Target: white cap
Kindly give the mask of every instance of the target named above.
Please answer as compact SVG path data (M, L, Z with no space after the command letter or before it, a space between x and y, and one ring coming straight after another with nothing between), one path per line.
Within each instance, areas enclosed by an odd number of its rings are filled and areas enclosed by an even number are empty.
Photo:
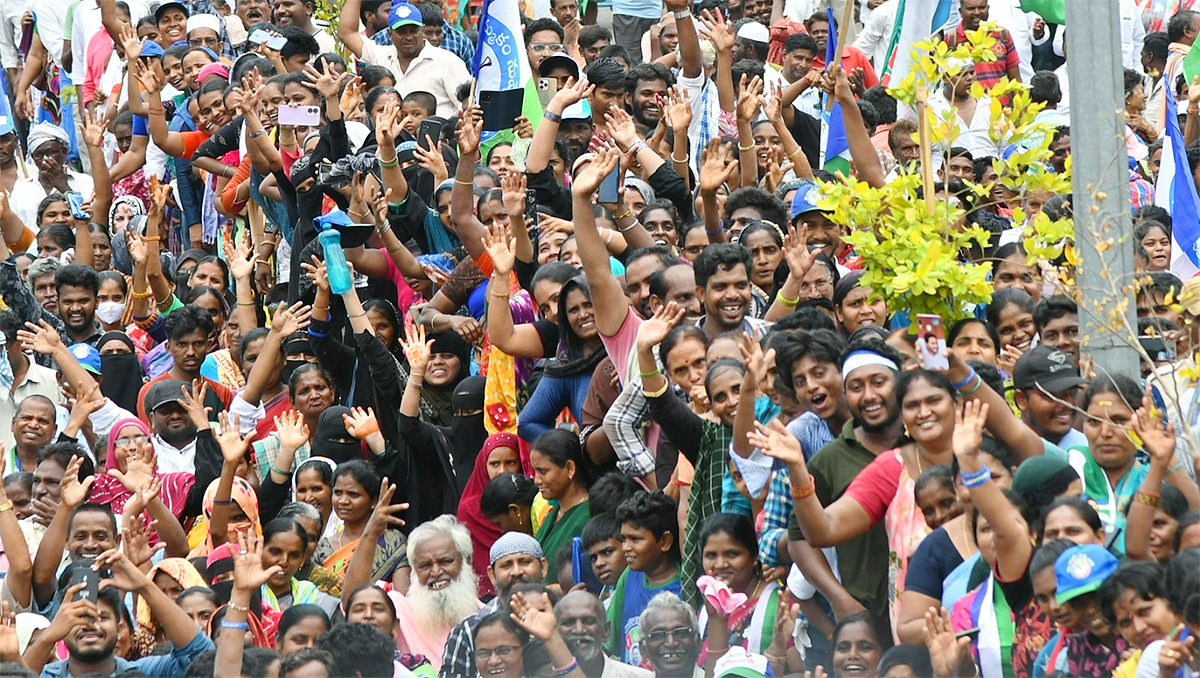
M187 21L186 28L188 34L197 29L209 29L220 35L221 18L212 14L202 13L198 13L190 16Z
M770 36L768 28L759 22L751 21L743 25L737 32L736 37L760 43L767 44L770 40Z

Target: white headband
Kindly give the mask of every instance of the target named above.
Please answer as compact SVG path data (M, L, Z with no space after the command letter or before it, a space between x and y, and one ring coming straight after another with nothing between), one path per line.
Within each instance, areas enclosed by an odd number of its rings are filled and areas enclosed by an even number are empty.
M852 372L862 367L874 365L885 367L893 371L899 371L900 367L892 360L880 354L870 350L857 350L848 355L844 361L842 369L842 376L844 381Z

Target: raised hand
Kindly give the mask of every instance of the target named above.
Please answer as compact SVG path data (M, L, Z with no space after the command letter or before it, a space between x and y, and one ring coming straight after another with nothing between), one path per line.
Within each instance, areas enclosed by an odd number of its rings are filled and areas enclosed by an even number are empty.
M544 642L550 639L557 631L557 621L550 604L548 594L544 593L538 594L519 592L512 595L511 600L512 618L515 623L535 637Z
M160 182L157 176L152 175L150 181L150 193L151 203L149 209L149 214L162 214L171 194L171 188L169 183Z
M204 405L208 388L206 379L197 379L193 381L191 390L181 386L181 402L195 426L199 429L211 428L208 416L211 409Z
M789 225L784 240L784 257L789 267L790 274L798 280L802 280L814 264L818 253L808 249L808 229L806 225L797 230L794 225Z
M742 73L738 88L737 105L737 116L740 121L749 123L758 118L763 102L762 96L763 86L762 80L756 75L748 79L746 74Z
M353 407L350 412L343 415L343 420L348 433L360 440L364 439L368 436L380 432L378 421L372 408Z
M439 185L449 177L448 168L445 159L440 150L439 144L431 136L426 135L428 149L418 145L414 150L415 157L418 165L434 175L434 185ZM508 177L516 174L524 178L524 173L509 173Z
M162 91L163 82L154 69L140 60L135 60L131 62L130 67L134 69L134 75L147 93L157 94Z
M660 344L674 327L678 325L686 314L686 309L671 300L657 311L638 328L636 340L638 348L642 350L647 350Z
M130 25L124 24L118 37L126 63L132 63L139 59L142 51L142 42L138 37L136 32Z
M394 101L388 100L376 115L376 140L381 148L394 148L396 138L401 129L400 114L400 108Z
M572 184L572 192L574 196L586 197L590 200L598 189L603 180L618 164L620 156L619 148L607 148L598 151L595 158L579 171Z
M730 149L729 145L719 138L713 138L701 156L699 185L702 192L714 193L722 186L736 176L739 170L739 164Z
M523 215L525 212L527 192L527 184L525 172L510 172L501 177L502 200L509 215Z
M139 566L149 563L153 556L154 551L150 544L148 527L141 516L141 512L146 504L141 503L136 507L138 512L134 513L130 506L139 495L135 495L135 499L130 499L126 504L125 511L130 517L128 524L122 531L122 547L130 561Z
M775 349L771 348L764 353L760 343L747 333L743 333L739 347L740 351L747 369L746 376L747 383L754 383L759 389L766 379L770 366L775 364Z
M782 88L779 83L775 83L764 97L762 101L763 111L767 119L773 121L782 121L783 108L782 103Z
M971 670L965 667L973 667L974 662L971 651L971 637L956 638L949 614L945 608L930 607L925 616L926 623L923 630L926 645L928 649L935 676L971 675Z
M339 103L339 107L344 117L351 115L357 111L364 101L366 90L366 83L359 77L353 75L343 90Z
M495 220L489 229L487 237L483 238L483 244L492 261L495 274L502 280L512 271L515 264L515 238L504 223ZM518 173L513 173L509 175L518 174L523 177L525 175Z
M326 101L338 101L342 82L349 77L349 72L335 73L326 61L324 65L325 73L320 72L311 64L306 64L303 71L304 78L315 86Z
M259 257L258 253L251 254L249 243L244 239L235 246L232 242L223 242L223 248L231 275L235 281L249 281L253 275L254 267Z
M409 508L409 504L405 503L392 505L392 499L397 488L395 484L391 484L386 476L381 481L380 493L364 532L366 534L380 535L390 527L400 528L407 523L397 515Z
M578 80L572 78L568 78L567 84L559 90L552 99L549 106L551 108L557 107L559 111L564 110L568 107L589 96L593 90L593 86L589 84L585 78Z
M691 104L686 94L680 86L676 85L668 89L668 105L665 109L665 115L672 129L677 130L685 130L690 126L693 116ZM680 149L676 149L677 155Z
M123 591L130 592L142 591L148 586L153 586L146 574L141 571L118 547L104 552L95 559L92 569L99 571L106 567L110 569L113 575L111 579L101 580L101 589L114 586Z
M314 285L320 289L328 291L330 289L327 274L325 263L314 254L312 257L312 263L306 262L301 262L301 266L306 272L306 277L313 282Z
M1154 403L1151 392L1151 385L1147 383L1141 407L1135 413L1133 421L1133 429L1142 440L1144 448L1151 458L1151 465L1156 466L1165 471L1174 463L1176 439L1173 428L1164 425L1162 412Z
M274 419L277 434L282 448L290 450L297 450L309 441L310 432L304 421L303 417L295 410L289 410Z
M287 307L281 306L276 312L272 320L272 330L278 329L279 335L285 338L295 333L308 328L311 321L312 307L301 301Z
M259 534L238 533L239 547L233 557L235 586L243 591L255 592L274 576L283 572L283 568L277 564L265 569L262 564L263 556L263 539Z
M17 335L22 345L23 350L36 352L45 355L51 355L64 346L60 334L46 321L41 319L37 325L31 322L25 322L26 329L18 330Z
M94 115L85 109L82 114L83 116L83 140L88 147L97 149L101 148L103 144L106 121L102 115Z
M710 39L720 58L727 58L736 43L736 37L731 24L727 23L722 12L718 9L715 14L711 11L706 9L698 19L703 29L703 33Z
M254 434L253 430L243 436L239 432L239 418L237 414L229 415L224 412L219 414L220 432L215 434L214 436L220 447L223 459L226 464L236 465L244 459L251 444L251 439Z
M72 510L85 502L96 477L91 476L81 482L79 478L79 472L82 467L83 457L76 456L71 459L60 483L60 500L63 505Z
M961 463L965 459L975 460L982 441L983 432L989 408L988 404L978 399L966 401L961 409L956 411L956 421L953 436L953 443L954 453ZM970 466L974 468L974 463Z
M627 150L639 140L631 115L622 108L610 107L605 114L606 123L609 134L623 150Z
M132 453L126 451L124 447L117 448L116 453L118 460L124 463L125 469L115 468L107 469L106 474L117 479L129 492L138 492L153 480L156 467L156 456L149 440L136 442Z
M478 151L481 141L483 122L482 110L475 104L467 106L461 113L460 120L456 129L456 133L460 154L460 158L474 155Z
M430 357L433 343L432 339L426 340L425 326L417 325L407 333L407 339L400 339L401 346L409 363L411 375L423 377Z

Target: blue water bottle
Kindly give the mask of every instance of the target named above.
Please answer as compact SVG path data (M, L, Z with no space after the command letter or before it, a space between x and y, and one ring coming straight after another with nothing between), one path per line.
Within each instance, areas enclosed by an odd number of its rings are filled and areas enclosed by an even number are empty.
M353 285L351 273L340 242L340 233L330 223L322 224L323 230L319 235L319 239L322 245L328 281L333 294L339 295L351 290Z

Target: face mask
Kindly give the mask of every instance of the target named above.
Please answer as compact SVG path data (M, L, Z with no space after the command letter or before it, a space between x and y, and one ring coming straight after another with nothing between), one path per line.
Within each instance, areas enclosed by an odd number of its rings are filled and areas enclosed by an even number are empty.
M110 301L102 301L97 304L96 311L96 316L103 322L107 324L115 323L119 321L125 312L126 306L124 302Z
M282 371L281 378L281 383L285 384L289 384L293 373L299 368L307 363L307 361L299 360L285 360Z

